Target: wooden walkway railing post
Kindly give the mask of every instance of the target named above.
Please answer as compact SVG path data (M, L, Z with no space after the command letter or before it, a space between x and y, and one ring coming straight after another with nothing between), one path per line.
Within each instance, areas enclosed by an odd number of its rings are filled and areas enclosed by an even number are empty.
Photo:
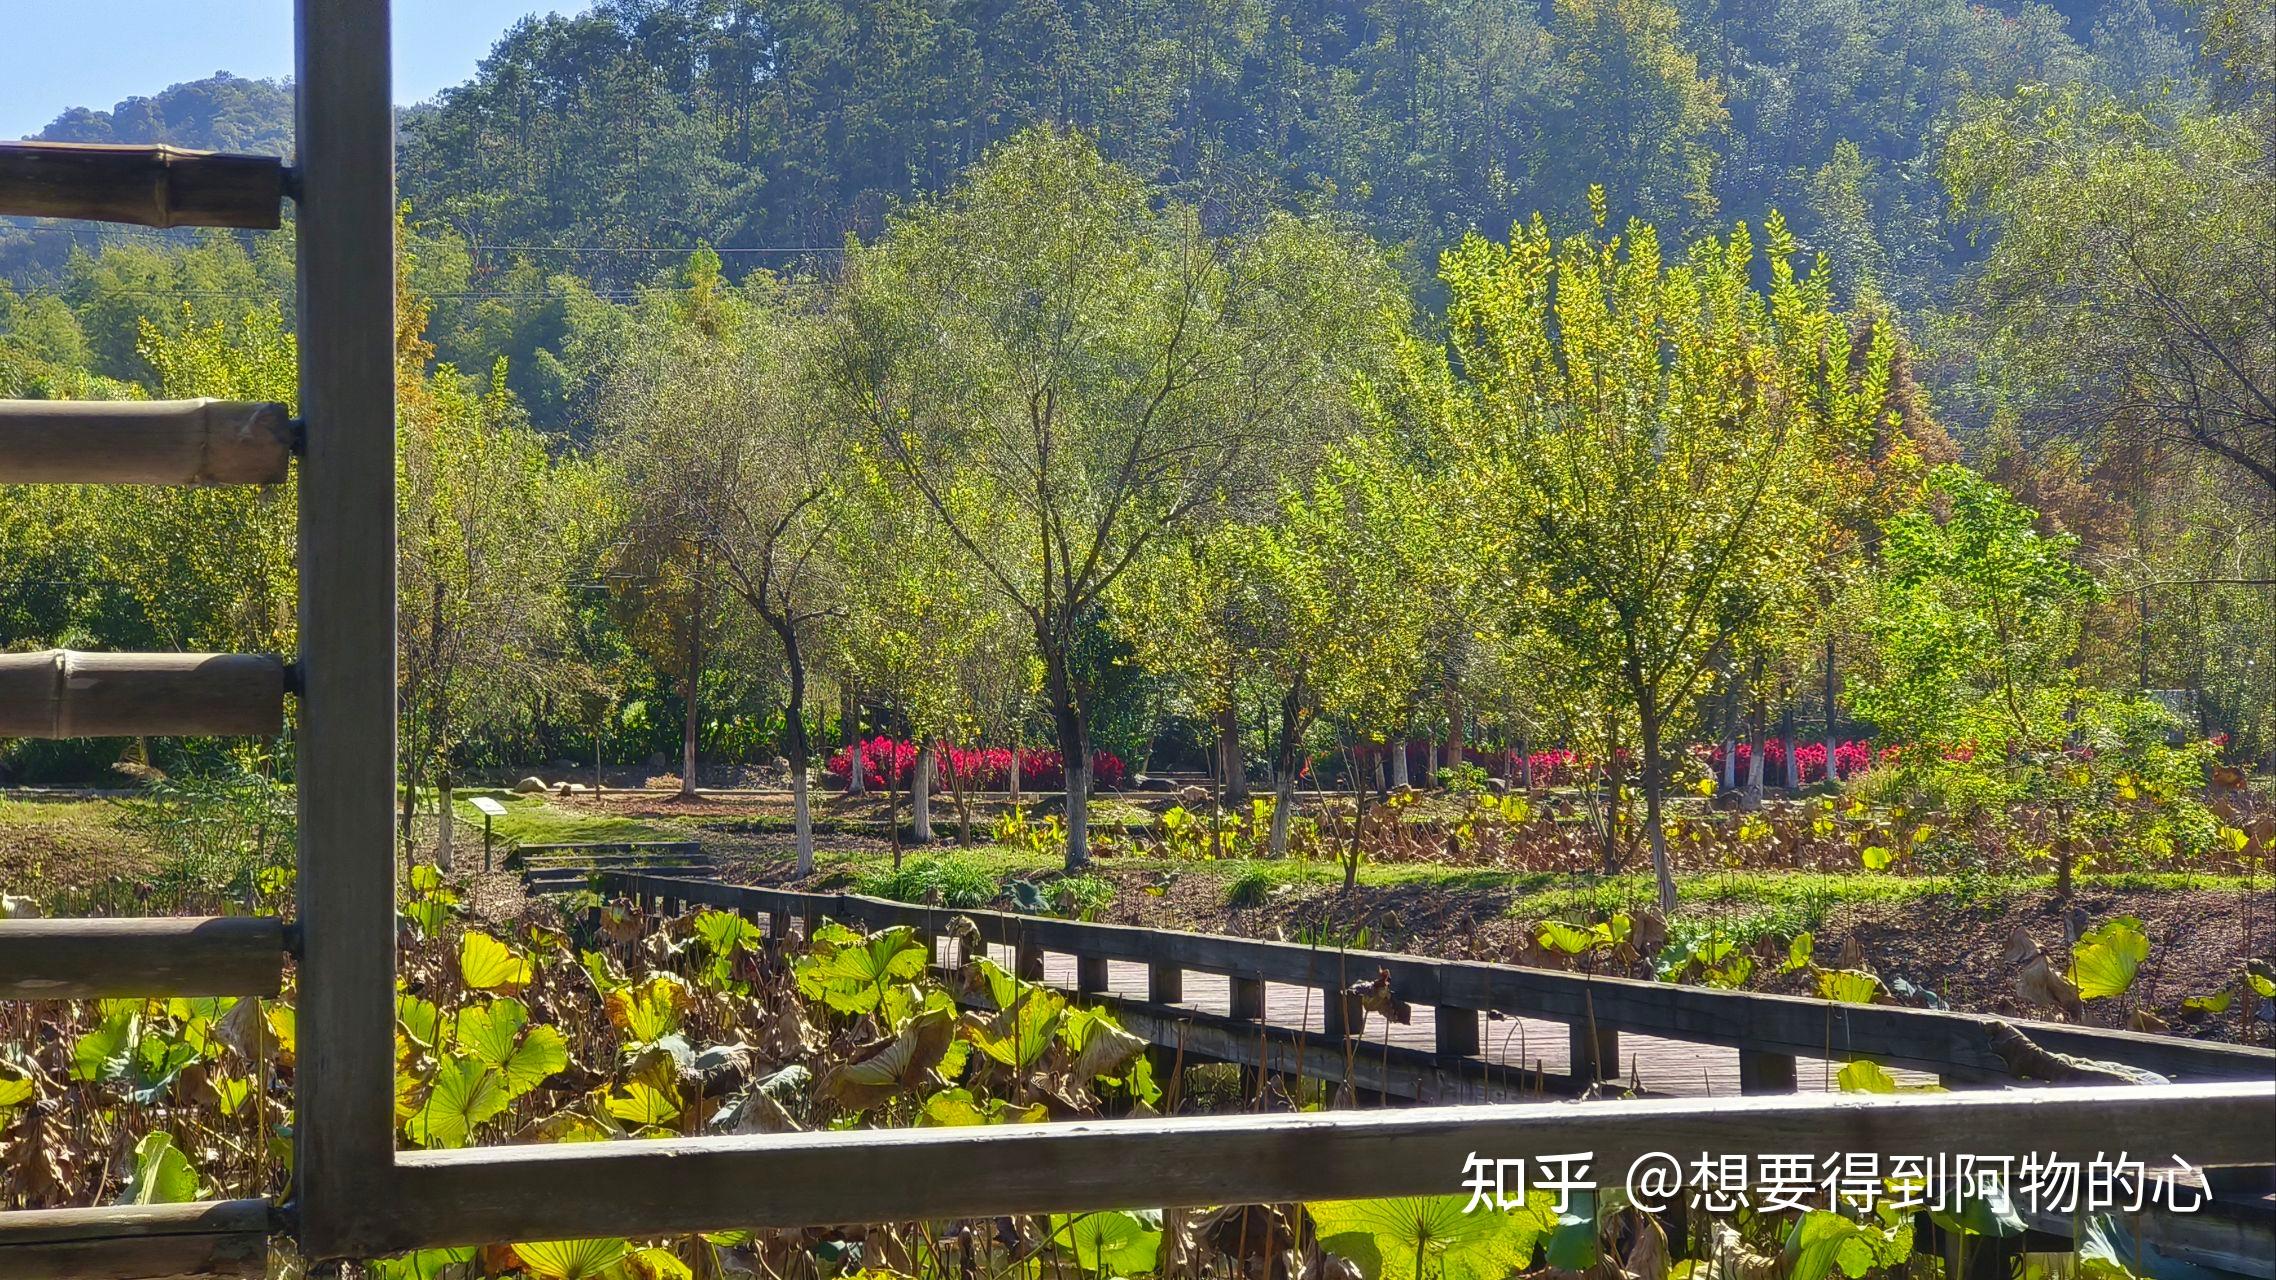
M298 895L304 944L299 974L295 1202L302 1252L312 1260L371 1257L384 1251L382 1218L399 1210L395 1165L395 858L391 814L396 785L395 274L394 140L389 0L296 0L300 408L308 424L300 494L303 725L298 742L300 853Z

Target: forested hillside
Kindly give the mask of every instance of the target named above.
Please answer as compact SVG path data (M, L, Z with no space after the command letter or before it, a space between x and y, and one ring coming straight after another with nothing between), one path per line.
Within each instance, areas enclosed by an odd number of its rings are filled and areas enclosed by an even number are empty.
M661 393L627 381L720 290L747 296L799 343L851 321L852 265L1015 138L1076 137L1106 165L1140 242L1138 204L1181 211L1236 264L1287 215L1333 244L1366 243L1367 276L1380 265L1396 304L1354 304L1321 334L1400 331L1459 350L1464 235L1539 246L1571 232L1649 230L1676 255L1747 225L1775 236L1853 332L1883 341L1890 401L1925 462L1955 454L2017 497L2100 585L2082 599L2077 668L2100 683L2161 691L2256 760L2276 749L2276 383L2273 134L2276 33L2270 0L2226 0L2181 10L2146 0L1971 4L1958 0L1127 0L783 0L608 0L577 16L530 18L506 33L469 82L403 111L400 174L406 208L407 396L466 436L412 460L498 443L498 482L534 467L598 528L628 515L588 497L586 467L619 468L633 410ZM0 395L102 396L289 387L291 237L143 232L0 224ZM563 592L546 607L487 605L519 620L577 618L525 647L609 669L624 749L668 746L681 653L670 556L629 588L613 532L585 531L584 561L507 575ZM64 642L77 634L163 646L272 639L242 583L119 582L102 554L25 520L0 644ZM97 111L65 111L43 137L275 149L289 138L290 87L219 76ZM745 756L775 751L789 664L755 622L716 695L719 750ZM1885 640L1830 594L1776 642L1791 707ZM1454 624L1413 644L1438 654L1398 714L1421 726L1443 681L1501 687ZM849 367L783 413L820 420L870 410ZM1122 691L1133 740L1190 696L1160 684ZM583 733L561 704L518 710L480 735ZM149 545L179 552L209 513L179 511L148 531ZM978 306L976 286L923 295L928 315ZM1415 406L1370 406L1370 416L1418 413L1399 433L1412 449L1434 429ZM1085 661L1123 665L1090 617ZM1318 412L1349 413L1338 392L1316 390ZM1030 299L1009 298L1003 325L1026 323ZM828 366L819 345L796 355L802 370ZM965 352L939 366L942 380L973 367Z

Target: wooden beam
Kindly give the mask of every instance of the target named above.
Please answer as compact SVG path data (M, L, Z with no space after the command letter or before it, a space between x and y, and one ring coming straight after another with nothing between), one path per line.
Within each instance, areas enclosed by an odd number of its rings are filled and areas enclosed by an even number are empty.
M0 999L19 1000L133 997L274 996L280 992L285 943L282 922L274 917L36 919L0 921Z
M2173 1087L2109 1087L1924 1095L1620 1101L1560 1106L1454 1107L678 1139L403 1152L396 1159L399 1198L374 1219L373 1252L518 1239L667 1234L732 1227L792 1227L1148 1207L1458 1194L1470 1155L1522 1158L1591 1151L1594 1180L1616 1186L1638 1156L1663 1151L1687 1162L1698 1154L1797 1154L1819 1159L1844 1151L2020 1157L2036 1151L2169 1150L2197 1164L2263 1161L2276 1142L2276 1082Z
M281 157L206 152L161 145L119 145L42 142L0 142L0 215L92 220L165 228L183 226L273 229L280 225L286 173Z
M199 399L164 401L0 400L0 484L120 484L185 486L278 484L289 476L293 432L284 405Z
M295 0L299 208L296 227L301 412L308 423L299 479L302 701L298 741L300 961L294 1169L301 1253L311 1262L377 1256L376 1240L400 1207L392 1195L395 1124L395 852L391 811L396 792L396 376L394 135L389 0Z
M270 1205L261 1199L195 1203L17 1211L0 1215L0 1274L12 1280L150 1280L154 1277L197 1276L259 1276L265 1273L271 1219Z
M268 656L185 653L88 653L62 650L0 655L0 737L61 738L123 736L267 736L282 732L285 671L279 660Z

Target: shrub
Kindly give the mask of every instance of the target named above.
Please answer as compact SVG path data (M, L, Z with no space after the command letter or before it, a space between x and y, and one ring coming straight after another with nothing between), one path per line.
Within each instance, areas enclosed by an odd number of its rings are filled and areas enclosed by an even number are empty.
M1002 884L984 865L971 858L952 854L912 858L899 868L863 876L856 882L857 893L919 904L936 899L940 905L956 908L979 908L998 897Z

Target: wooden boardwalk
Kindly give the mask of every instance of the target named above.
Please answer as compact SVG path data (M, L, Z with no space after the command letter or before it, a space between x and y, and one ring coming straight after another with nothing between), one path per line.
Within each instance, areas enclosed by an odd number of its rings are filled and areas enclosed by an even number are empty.
M1508 1101L1568 1091L1573 1072L1571 1035L1564 1022L1492 1014L1483 1023L1478 1058L1487 1066L1478 1082L1445 1081L1445 1092L1431 1101ZM1740 1096L1741 1090L1740 1050L1627 1033L1619 1038L1618 1080L1650 1094L1670 1096ZM1231 978L1216 974L1189 971L1182 977L1183 1000L1173 1006L1148 1004L1148 965L1107 960L1107 991L1117 1002L1156 1015L1130 1029L1173 1049L1180 1043L1176 1010L1211 1016L1210 1023L1233 1018ZM1304 1032L1325 1047L1333 1043L1325 1038L1321 991L1311 987L1266 981L1263 1025ZM1430 1054L1436 1046L1436 1009L1418 1004L1407 1024L1394 1024L1370 1013L1363 1037L1350 1045L1355 1058L1386 1045ZM1797 1056L1794 1085L1801 1092L1834 1091L1841 1062ZM1072 954L1045 952L1042 981L1069 994L1077 990L1077 960ZM1891 1074L1907 1086L1936 1084L1935 1075L1894 1069ZM1014 947L991 945L990 957L1010 971L1017 964ZM935 958L942 964L953 963L952 944L942 940ZM1296 1066L1292 1051L1284 1055L1291 1070Z

